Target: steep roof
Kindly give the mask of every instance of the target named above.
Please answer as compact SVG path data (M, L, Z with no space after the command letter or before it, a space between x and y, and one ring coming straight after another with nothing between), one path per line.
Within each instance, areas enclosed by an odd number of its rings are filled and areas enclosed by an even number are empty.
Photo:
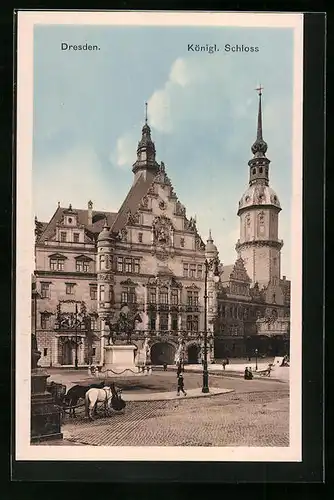
M104 224L106 218L109 226L110 226L114 223L117 213L112 212L100 211L92 211L92 217L93 223L90 225L88 225L88 210L78 209L72 208L73 212L77 213L78 217L78 223L84 225L86 230L94 235L94 236L102 231ZM55 231L57 225L61 220L65 211L69 209L66 207L58 207L51 219L49 223L45 222L40 222L43 226L38 242L43 242L47 239L51 238Z
M234 266L234 264L230 264L232 265L225 265L223 266L223 270L221 276L221 281L222 283L227 282L230 280L230 276L233 270Z
M133 214L136 212L142 199L146 194L154 179L157 174L146 170L145 175L140 175L131 187L122 205L111 226L111 230L114 232L120 231L125 225L127 221L127 217L129 212Z

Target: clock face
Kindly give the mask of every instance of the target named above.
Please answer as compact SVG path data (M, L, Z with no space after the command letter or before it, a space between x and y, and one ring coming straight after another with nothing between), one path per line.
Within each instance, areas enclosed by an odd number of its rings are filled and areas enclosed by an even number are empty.
M162 199L159 204L159 207L161 210L165 210L166 209L166 205L164 201Z
M71 225L72 222L72 218L69 218L68 221Z

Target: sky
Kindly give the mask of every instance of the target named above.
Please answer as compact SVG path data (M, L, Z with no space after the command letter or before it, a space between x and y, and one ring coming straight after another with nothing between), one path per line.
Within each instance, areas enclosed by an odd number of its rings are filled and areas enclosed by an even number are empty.
M163 161L178 198L186 207L188 217L196 215L199 234L205 242L210 228L223 264L232 264L236 258L235 245L239 235L238 201L248 186L249 169L247 162L252 158L251 147L256 137L258 98L256 88L260 82L263 87L263 136L268 145L267 157L271 160L269 174L271 187L277 192L282 208L279 225L279 236L283 241L281 275L290 276L290 221L292 177L293 33L289 28L184 27L88 26L38 25L34 29L33 200L35 215L42 221L50 220L59 203L85 209L89 200L93 200L94 210L118 211L133 181L132 165L136 159L136 150L145 116L145 102L148 101L148 118L157 152L157 161ZM94 43L101 48L97 51L61 51L61 42L72 44ZM223 46L227 44L260 47L258 52L225 52ZM188 51L188 44L200 45L215 44L221 49L215 53Z

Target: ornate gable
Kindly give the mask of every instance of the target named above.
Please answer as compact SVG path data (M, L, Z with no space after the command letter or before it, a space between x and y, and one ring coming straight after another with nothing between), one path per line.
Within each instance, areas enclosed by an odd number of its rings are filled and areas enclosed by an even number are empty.
M236 261L234 265L233 269L230 275L230 280L233 281L240 281L248 283L252 282L248 275L243 260L240 256Z

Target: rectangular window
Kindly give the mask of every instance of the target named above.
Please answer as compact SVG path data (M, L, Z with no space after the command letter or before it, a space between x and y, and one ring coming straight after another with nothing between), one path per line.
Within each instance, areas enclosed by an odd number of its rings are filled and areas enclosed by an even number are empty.
M66 294L71 295L75 294L74 293L75 284L69 283L64 284L66 285Z
M83 270L83 262L81 261L76 261L76 271L78 272L82 272Z
M132 271L132 259L130 258L126 258L125 261L125 272L127 273L131 273Z
M187 291L187 305L191 306L192 304L193 306L193 295L192 291Z
M90 299L93 300L97 300L97 286L93 285L94 286L90 286Z
M90 318L90 326L91 330L96 330L98 329L97 318L96 316L91 315Z
M48 314L42 313L41 314L41 328L44 329L48 329L50 325L50 316Z
M94 346L92 349L92 356L96 356L96 349Z
M50 259L50 269L56 271L63 271L64 269L64 261L59 259Z
M77 243L79 242L80 234L78 233L74 233L73 236L73 240L76 244Z
M143 233L139 232L141 233L138 233L138 240L141 244L143 240Z
M41 298L50 298L50 284L48 283L41 283Z
M129 299L128 294L128 290L126 289L121 292L121 303L123 304L128 303Z
M185 244L185 239L183 238L180 239L180 244L181 248L184 248Z
M185 263L184 265L183 263L183 277L188 277L189 269L189 265Z
M104 270L105 268L105 257L104 255L100 255L99 258L99 268L100 270Z
M202 279L202 265L197 265L197 277L198 279Z
M117 271L119 272L123 272L123 259L122 257L118 257L117 260Z
M149 318L149 324L150 330L155 330L156 326L156 313L152 312L151 311Z
M172 331L177 331L178 329L178 316L176 314L172 314L171 317L171 327Z
M161 288L159 292L159 303L162 304L168 304L168 289L166 288Z
M129 291L129 302L133 304L136 303L136 293L134 288L130 288Z
M199 299L199 295L198 291L194 291L193 294L193 305L198 306Z
M155 304L156 302L156 289L152 289L154 288L150 289L149 290L149 295L148 293L149 297L148 295L149 303L151 304Z
M199 320L198 316L193 316L192 331L197 332L198 332L199 328Z
M164 331L168 330L168 314L164 313L160 313L160 330Z
M178 303L178 290L174 289L172 289L171 294L171 301L172 305L177 305Z
M83 272L89 272L90 266L88 260L87 262L83 262Z
M99 299L100 301L104 301L105 299L105 287L104 285L100 285L99 288Z
M133 272L137 274L141 273L140 272L140 266L139 259L134 259L133 264Z
M67 240L67 233L65 232L60 232L60 241L62 242L66 242Z
M43 350L43 355L45 358L48 354L48 350L49 349L45 348Z
M192 331L192 315L188 315L187 318L187 331Z
M190 266L189 277L191 278L195 278L196 276L196 264L191 264Z

